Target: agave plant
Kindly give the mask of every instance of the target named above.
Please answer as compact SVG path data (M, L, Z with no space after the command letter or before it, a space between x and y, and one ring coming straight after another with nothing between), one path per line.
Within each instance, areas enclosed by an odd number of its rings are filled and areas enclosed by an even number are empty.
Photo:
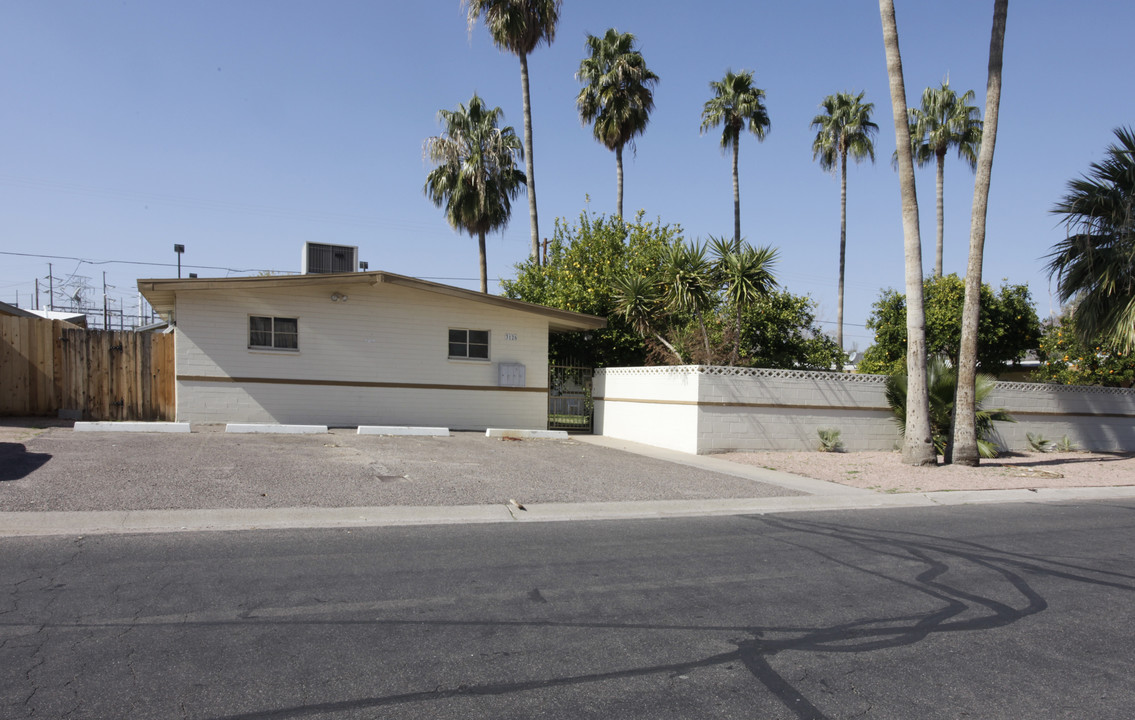
M942 357L932 357L927 365L931 429L936 452L944 456L950 431L957 381L957 372ZM1005 409L983 409L982 404L995 385L995 378L986 374L978 374L976 381L976 430L979 452L982 458L992 458L997 456L997 446L992 439L995 432L993 422L1017 422ZM905 433L907 386L906 373L896 373L887 378L885 393L887 401L893 411L901 433Z

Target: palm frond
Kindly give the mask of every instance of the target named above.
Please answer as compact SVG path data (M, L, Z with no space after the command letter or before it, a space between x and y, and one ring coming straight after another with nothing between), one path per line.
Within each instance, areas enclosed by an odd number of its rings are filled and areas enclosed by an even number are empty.
M944 454L951 427L958 373L943 358L935 356L927 362L927 383L929 398L931 431L937 454ZM995 386L995 378L986 374L977 374L974 400L977 407L975 427L979 454L985 458L997 457L997 447L993 440L995 433L994 422L1017 422L1006 409L987 409L982 407L983 402ZM885 387L885 397L894 414L894 419L901 435L905 434L907 378L905 373L897 373L888 377Z
M500 49L515 55L528 55L542 42L549 44L553 42L563 0L462 0L467 14L470 33L477 20L482 18L494 42Z
M704 104L701 120L701 134L715 127L722 126L721 146L724 151L739 141L741 132L747 128L759 141L763 141L771 127L767 109L764 104L765 91L752 85L753 74L750 70L734 73L729 69L722 80L708 83L715 95Z
M1116 142L1108 146L1104 161L1091 164L1087 174L1068 183L1068 193L1051 210L1061 216L1069 236L1057 243L1047 257L1049 276L1057 279L1057 294L1062 302L1075 302L1077 336L1088 344L1101 340L1127 351L1135 344L1135 133L1131 128L1122 127L1115 129Z
M630 33L621 33L610 27L602 37L588 35L584 44L589 54L580 63L577 78L583 85L577 98L577 107L583 124L592 124L594 137L612 151L623 146L645 130L654 107L653 88L660 78L648 69L640 52L634 47L635 37Z
M842 92L826 97L820 106L825 111L812 119L811 128L817 131L812 147L814 160L818 160L822 169L834 172L839 167L843 157L849 157L857 162L864 159L875 160L873 139L879 127L869 119L875 105L863 102L864 92L857 95Z

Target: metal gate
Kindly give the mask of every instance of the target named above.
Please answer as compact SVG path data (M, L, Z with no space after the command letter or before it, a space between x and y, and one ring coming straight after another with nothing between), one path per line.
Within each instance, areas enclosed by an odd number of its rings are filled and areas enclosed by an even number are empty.
M548 429L565 430L571 432L590 433L592 429L592 416L593 406L591 393L593 369L589 367L569 365L549 365L549 394Z

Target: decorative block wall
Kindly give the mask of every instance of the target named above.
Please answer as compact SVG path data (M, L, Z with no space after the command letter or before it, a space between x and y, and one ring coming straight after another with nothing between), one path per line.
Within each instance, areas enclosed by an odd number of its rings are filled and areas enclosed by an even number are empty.
M693 453L709 453L736 450L813 450L818 444L817 429L837 428L847 450L892 450L901 439L884 395L885 377L876 375L704 366L673 367L612 368L596 371L594 383L595 433ZM1054 440L1066 435L1084 449L1108 451L1135 451L1135 390L1000 382L985 407L1004 407L1019 420L1017 424L997 423L1001 444L1010 449L1027 449L1026 431Z

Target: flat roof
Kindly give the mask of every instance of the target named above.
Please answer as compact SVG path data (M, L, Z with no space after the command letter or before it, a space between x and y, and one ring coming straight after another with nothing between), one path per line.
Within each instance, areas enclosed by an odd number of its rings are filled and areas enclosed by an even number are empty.
M174 308L177 291L194 291L254 290L273 288L289 288L316 285L366 284L372 286L387 284L450 296L468 301L487 304L547 317L550 331L561 332L601 329L607 326L607 318L549 307L382 271L365 271L344 273L283 275L217 278L139 279L136 286L156 312L167 318Z

